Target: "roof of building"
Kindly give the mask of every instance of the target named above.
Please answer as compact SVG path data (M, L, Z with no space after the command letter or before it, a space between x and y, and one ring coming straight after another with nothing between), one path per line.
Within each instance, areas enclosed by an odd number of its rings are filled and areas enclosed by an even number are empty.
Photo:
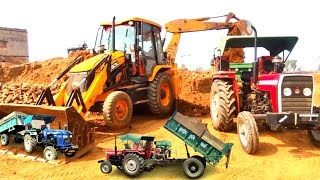
M26 29L12 28L4 27L0 27L0 30L15 31L20 32L27 32L27 30Z

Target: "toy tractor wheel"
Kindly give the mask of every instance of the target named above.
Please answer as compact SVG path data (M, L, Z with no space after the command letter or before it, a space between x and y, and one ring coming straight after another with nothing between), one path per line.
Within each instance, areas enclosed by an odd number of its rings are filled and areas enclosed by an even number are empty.
M7 146L9 143L9 136L6 134L2 134L1 137L1 145L3 146Z
M141 174L141 173L144 169L144 160L139 155L130 153L126 155L125 156L122 161L122 168L126 175L128 175L130 177L135 177Z
M26 134L24 137L24 146L25 150L27 153L31 153L33 152L35 147L36 147L37 141L36 139L29 134Z
M204 172L205 168L202 162L197 158L192 157L187 159L183 162L183 167L185 175L189 177L190 178L198 178L202 176Z
M238 118L237 129L240 141L242 148L245 152L249 154L253 154L257 152L259 141L259 134L257 125L255 119L251 113L247 111L244 111L239 113Z
M8 135L6 134L2 134L1 137L1 145L6 146L9 144L9 139L10 139Z
M107 124L107 126L119 128L120 127L126 126L131 120L133 107L132 102L130 97L127 93L120 91L117 91L110 93L106 99L103 106L103 116Z
M216 79L212 84L211 88L210 99L210 112L213 125L214 129L221 131L228 131L232 130L235 126L233 119L236 115L236 104L235 100L234 93L232 86L230 83L222 80Z
M66 157L70 158L74 156L75 156L76 152L66 152L65 155Z
M165 116L172 111L174 99L174 91L172 81L170 77L167 73L163 72L159 72L155 77L153 81L149 84L149 88L147 94L149 107L152 113L157 115L161 117L165 117Z
M320 148L320 130L310 130L312 131L308 131L309 136L311 140L314 145Z
M59 157L58 156L57 152L55 148L51 146L47 146L44 150L43 152L44 156L45 159L51 161L51 160L55 160Z
M108 174L112 172L112 166L110 162L109 161L105 161L101 163L100 168L101 172L105 174Z

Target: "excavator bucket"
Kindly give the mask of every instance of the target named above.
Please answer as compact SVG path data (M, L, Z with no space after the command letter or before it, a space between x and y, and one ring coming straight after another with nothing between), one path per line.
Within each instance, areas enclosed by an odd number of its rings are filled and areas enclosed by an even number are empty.
M69 131L71 131L73 136L72 141L73 144L78 145L79 149L77 155L73 158L79 157L85 153L89 150L93 143L93 134L92 130L87 122L83 118L75 109L74 107L60 107L56 106L34 105L10 104L0 104L0 119L13 112L18 111L23 113L32 115L33 114L45 114L55 116L56 118L50 125L50 129L60 129L58 128L64 129L65 125Z

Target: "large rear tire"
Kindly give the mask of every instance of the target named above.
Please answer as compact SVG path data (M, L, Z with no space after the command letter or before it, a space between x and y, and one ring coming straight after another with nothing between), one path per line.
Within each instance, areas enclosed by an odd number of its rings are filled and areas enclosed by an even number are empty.
M122 161L122 168L125 174L130 177L135 177L141 174L144 169L144 162L143 158L136 154L130 153L126 155L125 156Z
M127 93L120 91L115 91L111 93L110 93L106 99L103 106L103 116L107 124L107 126L120 128L125 126L131 121L132 115L132 109L133 111L132 102L130 97Z
M244 151L248 154L255 154L258 148L259 142L259 134L257 125L255 119L251 113L247 111L244 111L239 113L238 118L237 129L240 141L241 146Z
M26 152L28 153L32 153L34 150L36 146L37 142L37 140L29 134L26 134L24 137L24 147Z
M311 130L309 131L308 132L309 136L311 140L314 145L320 148L320 130Z
M149 84L149 88L147 92L148 102L148 104L152 113L157 115L161 117L165 117L167 115L172 111L174 99L174 91L172 81L170 77L167 73L163 72L159 72L155 77L153 81Z
M183 167L185 175L192 179L194 178L198 178L202 176L204 172L205 168L203 164L200 159L192 157L187 159L183 162Z
M225 132L234 129L235 125L233 121L233 117L234 119L236 115L236 103L232 86L230 83L223 80L216 79L212 84L211 88L210 99L210 112L213 125L214 129Z
M1 137L1 145L3 146L7 146L9 143L9 136L6 134L2 134Z

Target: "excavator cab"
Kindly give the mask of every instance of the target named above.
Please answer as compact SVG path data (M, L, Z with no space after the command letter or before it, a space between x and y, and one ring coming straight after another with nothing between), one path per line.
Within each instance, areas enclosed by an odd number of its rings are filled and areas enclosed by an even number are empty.
M162 64L166 64L163 54L163 50L160 35L161 29L161 25L144 19L138 18L133 18L119 22L116 22L114 28L115 32L114 41L114 51L123 53L125 60L113 65L112 68L116 68L124 63L128 71L128 77L134 77L136 78L130 78L139 81L145 80L152 75L153 69L156 65ZM101 23L101 27L98 32L95 49L95 51L99 53L103 53L107 51L113 51L112 42L113 41L112 30L113 28L112 23ZM144 77L139 80L137 77ZM100 47L104 47L101 51Z

